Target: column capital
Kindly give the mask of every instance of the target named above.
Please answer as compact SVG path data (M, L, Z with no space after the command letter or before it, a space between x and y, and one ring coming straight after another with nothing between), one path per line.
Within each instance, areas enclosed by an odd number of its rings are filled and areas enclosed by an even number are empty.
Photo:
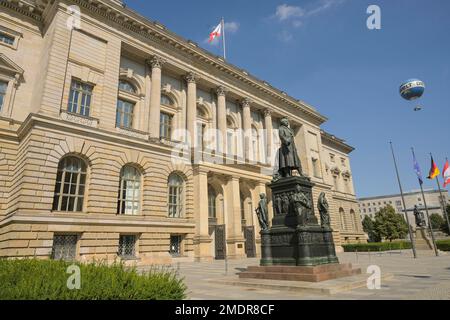
M195 73L193 71L189 71L184 77L184 79L185 79L187 83L196 83L197 80L199 80L199 76Z
M159 56L155 55L153 55L152 58L147 60L147 64L151 66L153 68L157 68L161 69L163 64L167 63L165 62L167 61L163 58Z
M250 107L250 105L253 101L251 99L247 98L243 98L238 100L238 104L240 105L244 108L245 107Z
M220 96L224 96L228 90L227 88L221 85L222 86L218 86L215 90L217 95Z
M271 117L273 112L273 111L268 108L265 108L263 111L264 116L267 117Z

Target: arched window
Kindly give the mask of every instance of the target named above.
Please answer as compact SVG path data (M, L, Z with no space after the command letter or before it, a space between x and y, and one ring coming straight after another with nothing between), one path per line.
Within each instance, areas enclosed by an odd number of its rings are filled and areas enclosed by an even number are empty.
M235 126L232 119L229 117L227 117L227 134L226 138L227 154L228 157L232 157L236 154L235 143Z
M259 138L257 129L253 126L252 127L252 142L253 159L251 160L258 161L259 159Z
M134 166L126 165L121 169L118 196L117 214L121 214L134 215L138 214L139 209L140 197L141 174Z
M177 218L182 216L183 204L183 191L184 181L177 173L173 173L169 176L168 183L168 215L173 218Z
M209 218L216 218L216 198L217 196L215 190L210 186L208 186L208 214Z
M357 231L358 229L358 225L357 216L354 210L352 208L350 211L350 215L352 220L353 230Z
M53 205L52 209L59 211L83 211L83 206L86 179L86 165L84 161L77 157L69 156L61 159L58 166L57 173L54 195Z
M172 99L167 96L168 95L161 94L160 103L160 104L164 105L171 106L174 104Z
M129 93L136 94L137 92L136 87L128 81L124 80L119 80L119 90L121 90Z
M342 232L345 228L345 213L343 208L339 208L339 213L341 228L341 230Z

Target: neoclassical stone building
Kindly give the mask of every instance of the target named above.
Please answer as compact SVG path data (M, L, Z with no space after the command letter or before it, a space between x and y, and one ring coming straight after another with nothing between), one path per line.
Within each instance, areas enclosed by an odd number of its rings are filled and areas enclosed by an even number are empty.
M150 21L125 7L119 0L13 0L0 2L0 257L74 258L83 261L94 259L136 259L141 263L166 263L177 259L202 260L259 256L259 226L254 212L260 193L266 193L271 200L269 187L277 145L277 130L280 117L287 116L296 134L296 140L304 170L314 182L314 203L320 191L326 192L331 208L331 220L337 247L343 242L365 240L359 219L348 155L353 149L343 141L323 131L320 127L327 119L313 108L198 47L194 42L184 40L158 23Z

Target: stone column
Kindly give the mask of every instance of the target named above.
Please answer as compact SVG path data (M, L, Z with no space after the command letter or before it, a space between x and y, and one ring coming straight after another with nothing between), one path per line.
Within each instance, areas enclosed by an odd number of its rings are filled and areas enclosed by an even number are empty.
M151 74L152 79L151 84L150 106L149 119L149 133L151 138L155 138L159 139L160 123L160 108L161 86L161 70L162 66L166 61L162 58L156 55L148 62L152 69Z
M264 109L264 121L265 125L264 125L266 133L266 163L271 164L274 159L273 158L272 152L273 146L273 136L272 115L272 111L268 109Z
M218 147L219 152L224 153L227 151L226 145L226 134L227 130L226 111L226 98L225 100L226 87L220 86L216 89L217 97L217 122L219 137L217 137Z
M242 106L243 114L243 119L244 141L244 159L251 159L251 155L253 155L252 146L250 142L252 132L251 131L251 117L250 104L250 100L246 98L245 98L240 101L240 105Z
M195 176L194 180L195 182L196 199L194 208L196 224L196 230L194 239L195 249L195 257L197 261L212 260L210 244L211 240L209 235L208 214L208 179L207 177L208 171L205 169L197 167L194 172Z
M194 72L189 72L185 77L187 84L187 100L186 123L187 129L190 139L190 145L192 149L197 141L195 132L196 128L196 105L197 101L196 94L196 80L197 78Z
M228 223L231 224L227 229L227 255L230 259L234 259L241 258L245 257L245 241L242 230L241 216L240 199L239 176L232 176L228 182L229 192L229 206L228 215L229 213Z

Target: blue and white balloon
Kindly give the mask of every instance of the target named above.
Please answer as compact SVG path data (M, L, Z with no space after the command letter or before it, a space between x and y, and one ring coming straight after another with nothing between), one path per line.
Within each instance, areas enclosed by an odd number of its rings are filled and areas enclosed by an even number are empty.
M409 101L414 100L420 98L423 94L425 89L425 85L424 84L421 80L415 79L410 79L403 83L400 87L400 95L405 99Z

